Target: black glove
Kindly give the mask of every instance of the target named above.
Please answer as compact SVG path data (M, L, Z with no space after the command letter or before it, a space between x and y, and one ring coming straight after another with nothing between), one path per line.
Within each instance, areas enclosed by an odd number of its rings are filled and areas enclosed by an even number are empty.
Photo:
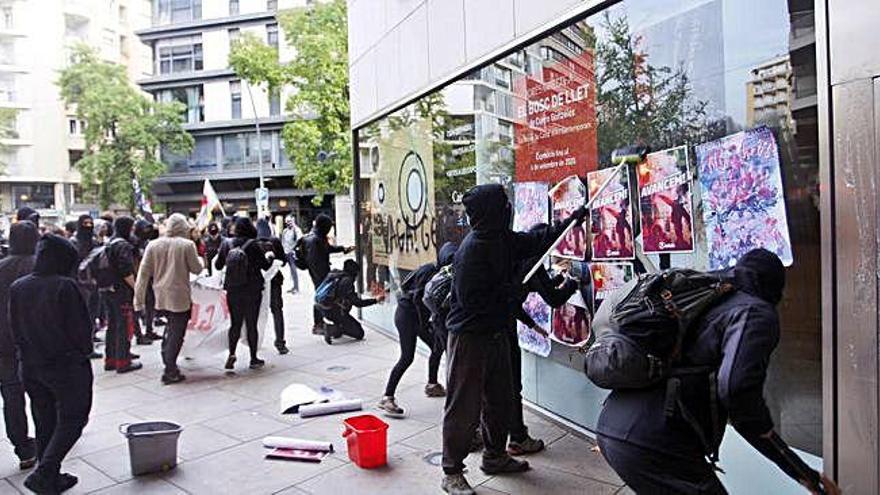
M573 218L576 225L581 224L587 218L589 211L585 206L581 206L576 210L572 213L571 218Z

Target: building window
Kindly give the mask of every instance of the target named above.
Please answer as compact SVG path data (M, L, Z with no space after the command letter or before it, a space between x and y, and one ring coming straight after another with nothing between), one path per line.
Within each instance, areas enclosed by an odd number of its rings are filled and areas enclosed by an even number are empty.
M154 0L154 24L159 25L171 24L195 21L201 19L202 11L202 0Z
M54 188L54 184L38 184L34 185L18 185L12 186L12 191L14 207L16 209L26 206L36 209L54 209L55 201Z
M240 12L240 7L239 0L229 0L229 14L230 16L234 15L238 15Z
M267 35L267 44L277 50L279 46L278 31L278 24L276 23L266 25Z
M267 10L271 12L274 12L278 10L278 4L277 0L267 0Z
M241 34L239 28L232 28L228 30L229 46L231 50L236 42L240 39Z
M203 86L198 86L175 88L159 91L156 95L157 100L164 103L175 102L180 102L186 107L183 113L186 123L193 124L204 121L204 103Z
M5 5L0 8L0 15L2 15L3 23L3 27L6 29L13 29L14 27L13 7L10 5Z
M281 98L280 93L277 89L269 94L269 110L271 116L277 116L281 114Z
M197 37L198 42L182 44L178 41L176 45L158 47L159 67L159 74L171 74L198 71L203 69L203 49L200 37ZM185 41L192 41L188 37Z
M499 86L508 90L512 88L512 70L499 66L495 66L495 79L494 83Z
M241 106L242 101L241 94L241 81L230 81L231 109L231 119L242 119L242 110Z
M77 119L68 119L69 133L70 136L76 136L80 134L79 129L78 123Z
M216 168L217 164L216 136L197 136L194 140L194 145L192 150L189 154L183 155L174 153L164 148L161 151L161 160L169 165L170 172L182 173L202 171Z
M258 142L256 133L240 133L223 135L222 140L223 160L224 168L244 168L248 166L256 165L258 162L257 150L262 148L262 162L266 167L272 163L272 142L278 139L278 133L263 132L261 135L262 146L258 146Z

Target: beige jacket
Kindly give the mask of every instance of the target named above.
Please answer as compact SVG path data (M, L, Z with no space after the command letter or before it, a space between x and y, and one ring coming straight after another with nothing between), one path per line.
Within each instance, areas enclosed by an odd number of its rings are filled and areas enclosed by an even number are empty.
M185 312L190 310L191 304L190 273L199 274L203 268L193 241L189 239L190 226L182 214L172 214L166 222L166 233L164 237L152 241L148 244L139 268L135 288L134 307L136 311L143 310L148 286L151 279L156 301L156 309L173 312Z

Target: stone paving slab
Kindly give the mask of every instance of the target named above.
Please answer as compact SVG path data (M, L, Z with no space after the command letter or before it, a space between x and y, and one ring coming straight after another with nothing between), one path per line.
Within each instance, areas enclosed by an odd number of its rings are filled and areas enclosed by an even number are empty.
M80 484L69 493L202 495L231 494L421 494L440 493L441 470L438 465L441 446L440 422L444 400L425 397L423 390L427 375L427 360L420 353L402 380L396 395L409 414L404 420L384 419L389 425L389 465L383 469L362 470L348 460L342 420L357 414L377 413L375 405L384 392L385 381L400 352L395 341L369 330L363 342L341 339L329 346L311 332L310 294L285 295L285 318L288 325L287 339L293 353L279 357L267 337L260 355L268 362L263 370L248 370L240 358L235 374L223 371L223 356L194 356L179 363L188 380L179 385L163 386L159 380L161 372L160 344L132 347L144 364L144 369L126 375L104 372L99 362L95 362L95 404L89 424L62 468L79 476ZM597 454L590 451L593 444L528 411L525 417L532 433L548 442L548 450L529 459L535 469L519 476L488 477L479 470L480 454L473 454L467 459L468 477L480 494L585 493L610 494L622 489L622 483ZM179 467L165 473L134 478L130 471L127 442L118 430L120 424L149 420L172 420L185 426L178 445ZM327 386L364 401L364 412L304 419L279 413L279 393L290 383L304 383L313 387ZM318 464L265 460L261 439L271 434L331 441L337 450ZM0 495L24 493L22 484L25 474L18 471L9 441L0 439Z

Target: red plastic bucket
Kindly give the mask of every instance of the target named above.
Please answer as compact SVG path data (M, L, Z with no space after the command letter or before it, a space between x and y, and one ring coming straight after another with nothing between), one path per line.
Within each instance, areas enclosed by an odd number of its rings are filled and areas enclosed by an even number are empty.
M388 425L374 415L362 415L344 419L345 429L342 436L346 438L349 458L359 467L367 469L380 467L387 464L387 433Z

